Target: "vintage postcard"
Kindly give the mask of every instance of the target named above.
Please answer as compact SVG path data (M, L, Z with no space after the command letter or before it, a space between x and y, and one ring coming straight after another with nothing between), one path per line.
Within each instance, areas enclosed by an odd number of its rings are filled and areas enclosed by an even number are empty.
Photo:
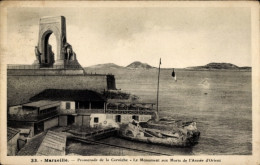
M259 2L191 2L149 1L145 2L129 1L120 2L90 1L21 1L5 1L0 3L1 11L0 33L1 51L0 56L1 70L1 164L148 164L256 164L260 164L259 153L259 117L260 113L259 94L259 70Z

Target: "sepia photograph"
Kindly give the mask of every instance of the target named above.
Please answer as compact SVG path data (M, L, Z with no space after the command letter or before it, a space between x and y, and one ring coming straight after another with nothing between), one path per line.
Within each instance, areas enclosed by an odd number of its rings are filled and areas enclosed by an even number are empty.
M222 155L226 162L230 156L244 159L238 164L243 164L247 161L255 165L260 160L255 158L259 148L259 13L258 2L201 3L163 2L64 2L25 2L1 3L1 92L1 130L4 136L1 140L1 164L13 164L11 160L27 158L22 164L55 162L69 164L78 163L125 163L129 164L140 163L194 163L223 164Z

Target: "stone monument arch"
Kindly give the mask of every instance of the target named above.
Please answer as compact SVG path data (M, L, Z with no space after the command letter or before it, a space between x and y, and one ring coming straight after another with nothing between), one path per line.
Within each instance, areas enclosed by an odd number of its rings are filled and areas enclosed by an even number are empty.
M67 68L81 68L81 67L77 60L75 52L74 53L72 47L68 42L67 44L66 27L66 20L64 16L58 16L56 17L46 17L40 18L39 25L39 31L38 44L35 48L35 52L36 58L35 64L40 66L40 68L47 67L52 67L60 69ZM57 52L53 53L51 45L49 45L49 38L53 33L56 39L57 47ZM56 56L56 61L54 61L54 56Z

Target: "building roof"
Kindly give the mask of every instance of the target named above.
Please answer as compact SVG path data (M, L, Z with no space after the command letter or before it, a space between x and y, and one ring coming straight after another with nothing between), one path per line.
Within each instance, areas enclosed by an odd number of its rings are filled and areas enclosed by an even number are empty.
M32 102L24 104L23 105L23 106L30 107L40 108L46 106L51 106L49 105L57 106L59 103L59 101L55 101L45 100L41 100L39 101Z
M57 133L52 131L48 131L48 132L42 142L36 154L38 156L58 156L65 155L66 143L66 135L65 135L61 133Z
M20 130L9 127L7 129L7 139L8 141L12 139L14 136L20 132Z
M94 102L99 101L105 101L104 97L100 94L94 91L88 90L83 90L65 89L47 89L30 98L31 101L45 100L60 101L90 101Z

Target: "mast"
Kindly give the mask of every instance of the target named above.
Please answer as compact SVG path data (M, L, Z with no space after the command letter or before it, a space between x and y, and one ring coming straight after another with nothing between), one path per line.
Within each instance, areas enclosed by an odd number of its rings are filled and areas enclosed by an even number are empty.
M158 117L158 113L159 99L159 84L160 72L161 58L160 59L159 65L158 78L157 91L157 115Z

